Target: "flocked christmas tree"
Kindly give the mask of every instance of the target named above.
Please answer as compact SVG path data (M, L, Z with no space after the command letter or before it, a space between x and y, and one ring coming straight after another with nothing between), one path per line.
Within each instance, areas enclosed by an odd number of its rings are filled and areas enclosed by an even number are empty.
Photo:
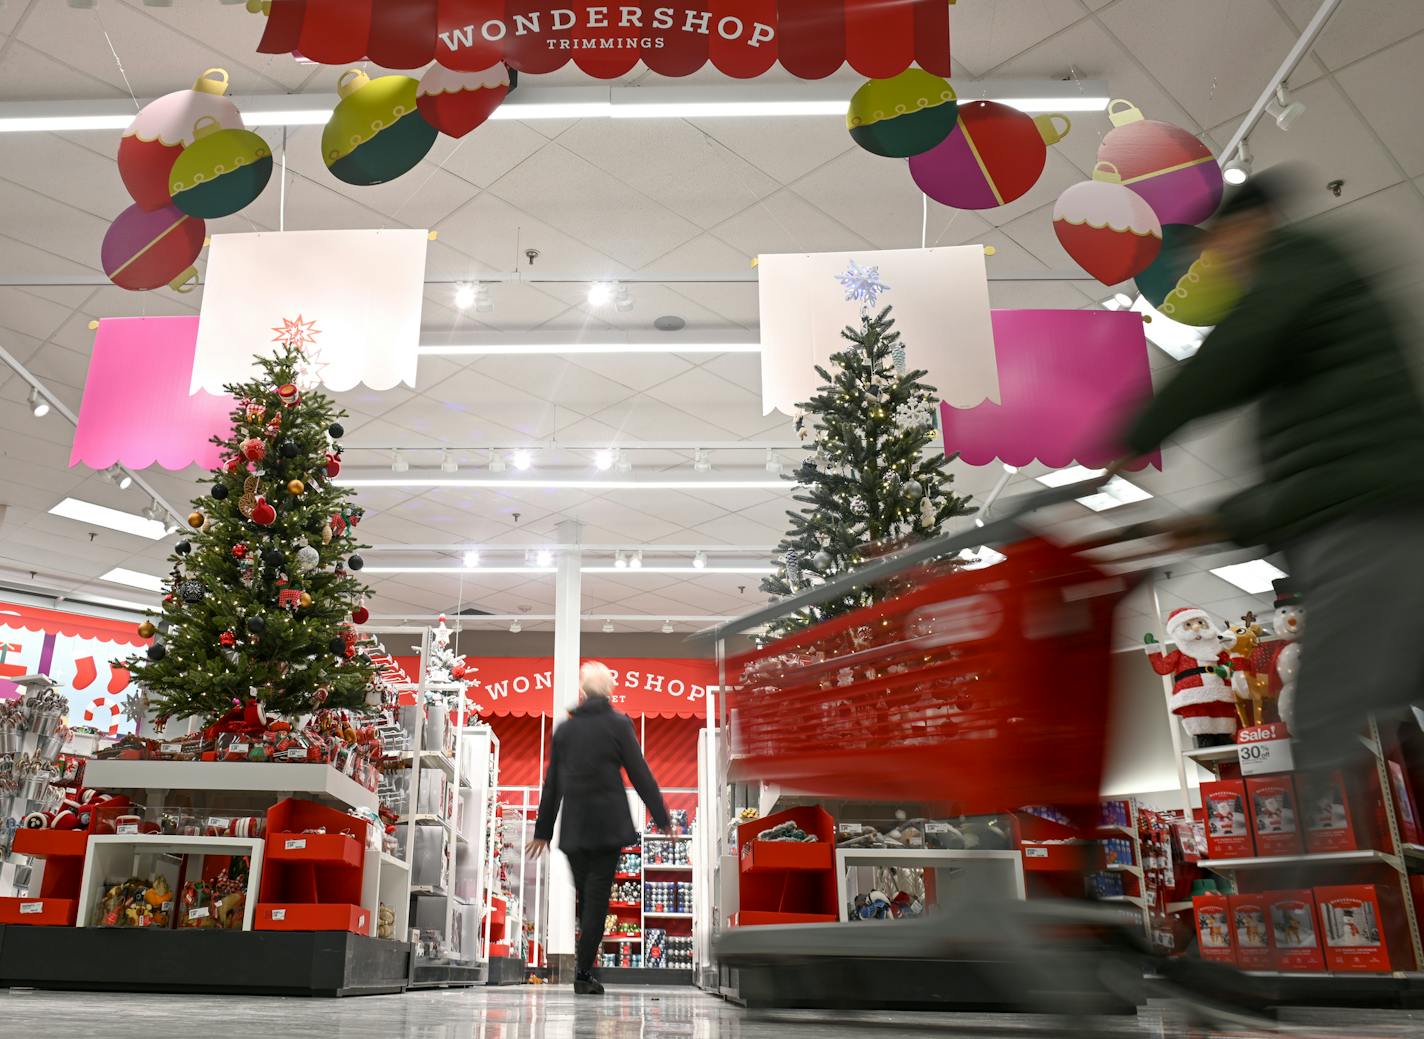
M880 283L877 267L863 268L854 263L840 279L848 299L861 302L861 326L842 331L849 345L831 356L829 368L816 367L824 383L797 420L798 433L807 443L808 457L788 477L803 485L795 497L802 510L790 512L791 528L778 546L777 571L763 580L761 589L780 599L839 575L892 548L935 536L947 518L972 514L966 498L953 494L953 474L945 471L950 458L938 451L923 451L936 440L937 389L920 381L928 373L907 368L906 354L887 307L872 314L878 295L889 288ZM781 618L767 634L777 638L820 620L874 603L883 592L868 586L842 598Z
M372 681L372 666L358 650L355 626L369 617L362 602L368 591L352 574L363 566L354 532L362 512L333 480L340 471L340 418L346 416L317 387L313 324L298 319L277 330L281 346L273 358L258 358L258 371L249 381L224 387L235 398L231 436L213 439L222 449L223 464L213 472L210 494L195 500L189 534L174 547L173 568L158 624L145 620L139 633L158 636L145 655L126 662L159 718L198 716L212 720L240 705L294 717L321 707L348 707L363 704Z

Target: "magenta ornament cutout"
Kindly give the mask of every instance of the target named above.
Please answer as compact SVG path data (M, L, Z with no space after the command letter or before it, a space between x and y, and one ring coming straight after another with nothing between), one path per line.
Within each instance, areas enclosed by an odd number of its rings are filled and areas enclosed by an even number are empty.
M1152 383L1142 319L1140 313L1082 310L993 310L992 320L1002 403L987 402L967 409L940 404L944 449L976 467L999 461L1020 467L1036 461L1056 469L1077 464L1101 469L1124 453L1118 438L1135 411L1152 396ZM1144 461L1162 469L1160 452Z
M194 465L210 470L220 465L220 449L208 441L215 435L226 438L231 430L232 397L200 391L189 395L197 337L198 316L108 318L99 322L69 464L100 470L117 463L136 470L157 464L172 471Z

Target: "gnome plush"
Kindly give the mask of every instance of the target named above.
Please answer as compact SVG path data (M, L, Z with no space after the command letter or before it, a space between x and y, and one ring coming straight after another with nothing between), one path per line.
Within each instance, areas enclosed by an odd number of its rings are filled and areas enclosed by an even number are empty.
M1171 709L1199 748L1231 743L1239 725L1234 693L1218 669L1224 670L1229 661L1225 653L1226 640L1221 631L1206 612L1196 607L1181 607L1170 613L1165 630L1177 647L1171 653L1153 652L1148 658L1157 674L1173 677Z

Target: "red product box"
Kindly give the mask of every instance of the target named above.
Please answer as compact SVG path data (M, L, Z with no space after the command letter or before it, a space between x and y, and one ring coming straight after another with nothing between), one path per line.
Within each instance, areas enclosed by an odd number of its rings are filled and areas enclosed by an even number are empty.
M1331 772L1303 774L1297 777L1300 812L1304 822L1306 849L1312 853L1322 853L1357 850L1359 846L1353 813L1343 772L1336 770Z
M1290 775L1274 776L1252 777L1246 781L1252 816L1251 820L1257 855L1262 856L1277 856L1300 854L1303 844L1294 784Z
M1220 894L1195 895L1192 900L1200 954L1203 959L1231 963L1237 962L1232 930L1230 907L1228 897Z
M1317 887L1314 892L1319 910L1321 933L1327 965L1331 971L1362 973L1387 973L1392 970L1389 949L1389 928L1396 925L1401 914L1388 914L1388 909L1382 906L1379 889L1374 885Z
M1266 895L1255 893L1233 895L1229 898L1237 965L1243 970L1254 971L1265 971L1272 969L1273 961L1271 948L1269 915Z
M1207 845L1210 858L1214 860L1254 857L1255 851L1248 810L1246 786L1242 781L1219 781L1202 784L1200 789L1207 832Z
M1421 844L1421 828L1414 796L1413 786L1408 773L1403 763L1392 758L1386 761L1395 798L1396 816L1403 841L1408 844Z
M1325 960L1319 941L1315 901L1311 889L1268 892L1263 896L1266 900L1271 924L1271 943L1275 968L1281 971L1296 972L1319 972L1325 970Z

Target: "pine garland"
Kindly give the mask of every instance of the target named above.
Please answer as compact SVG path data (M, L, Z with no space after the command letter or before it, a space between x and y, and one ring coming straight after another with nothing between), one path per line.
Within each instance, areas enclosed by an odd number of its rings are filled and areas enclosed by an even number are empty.
M760 588L777 599L849 571L891 545L908 544L936 536L945 520L977 511L952 492L953 474L945 471L951 457L921 450L936 438L937 390L921 381L926 370L898 370L896 360L903 352L888 306L875 315L863 311L861 329L846 328L841 335L852 345L831 356L829 369L816 366L824 384L804 408L798 426L809 455L789 478L803 485L794 498L803 508L787 512L792 526L777 548L777 571L763 580ZM882 593L874 588L862 588L842 598L783 618L771 626L767 635L776 639L817 622L876 602Z
M330 432L345 414L320 392L305 392L295 404L277 394L293 389L311 362L298 342L286 342L274 357L257 359L260 375L224 388L236 399L229 438L213 437L226 462L212 473L214 492L192 502L204 520L169 556L174 568L153 647L125 663L161 718L221 717L235 705L255 698L269 712L295 717L320 707L354 707L364 703L375 672L366 657L355 650L351 615L369 591L352 573L351 556L359 549L354 532L362 512L328 474L328 464L340 451ZM255 475L257 490L276 511L275 522L262 526L243 513L243 500ZM245 460L242 445L264 444L266 454L258 463Z

